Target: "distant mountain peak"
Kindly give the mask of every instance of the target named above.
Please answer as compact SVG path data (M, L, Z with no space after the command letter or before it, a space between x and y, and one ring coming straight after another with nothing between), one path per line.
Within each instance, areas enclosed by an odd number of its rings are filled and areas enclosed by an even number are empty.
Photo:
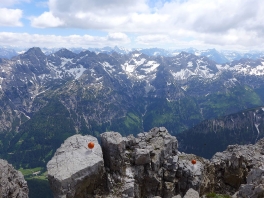
M23 54L31 54L40 55L40 54L45 56L45 55L39 47L33 47L29 49Z
M63 48L61 49L54 54L58 55L59 57L66 58L73 58L77 55L76 54L69 50L65 48Z

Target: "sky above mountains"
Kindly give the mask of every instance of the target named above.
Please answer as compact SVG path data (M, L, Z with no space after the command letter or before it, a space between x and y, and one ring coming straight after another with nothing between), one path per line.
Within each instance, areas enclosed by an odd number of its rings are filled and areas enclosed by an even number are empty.
M45 47L81 47L86 48L90 47L119 46L123 46L129 48L147 48L151 47L172 48L179 48L194 47L199 49L210 48L237 50L264 50L264 3L260 0L184 0L68 0L0 0L0 46L9 45L24 47L30 47L34 46Z

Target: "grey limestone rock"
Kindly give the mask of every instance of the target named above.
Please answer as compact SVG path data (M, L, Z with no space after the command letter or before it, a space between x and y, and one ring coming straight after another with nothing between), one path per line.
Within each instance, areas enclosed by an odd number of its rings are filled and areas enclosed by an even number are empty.
M264 169L262 168L255 168L257 169L252 169L249 173L247 177L247 184L242 184L239 189L237 196L243 198L248 198L246 197L255 198L264 197Z
M247 177L251 178L249 173L252 169L262 167L264 163L264 159L261 153L262 149L264 145L264 139L260 139L256 144L252 145L253 144L245 145L229 145L225 151L216 153L212 158L211 163L214 167L214 171L210 174L214 174L215 178L211 181L216 181L214 187L214 191L223 194L229 194L231 195L238 191L239 187L243 184L247 184ZM246 186L244 190L247 188Z
M150 154L148 149L136 149L135 154L135 164L138 165L142 165L146 164L150 162Z
M55 198L68 198L75 197L77 198L92 197L94 191L101 183L101 179L104 173L104 164L102 151L100 146L96 138L88 135L84 136L80 135L74 135L65 140L65 141L61 146L56 152L52 159L48 162L47 166L48 174L48 178ZM92 141L96 144L92 150L88 149L87 144Z
M207 185L207 168L210 163L209 160L190 154L180 153L178 155L178 160L177 165L178 163L178 168L176 174L176 178L178 179L176 192L179 193L184 194L189 188L193 188L193 189L203 193L203 191L207 191L205 189ZM191 161L196 158L196 164L192 164Z
M184 197L182 198L199 198L199 193L193 189L191 187L186 193Z
M103 156L104 158L105 166L109 168L110 170L115 171L123 171L121 170L124 164L124 159L126 143L120 133L114 132L106 132L101 134L102 149L104 154ZM129 142L131 141L126 141Z
M203 181L203 174L205 171L205 164L209 162L202 158L195 166L191 164L191 160L195 157L192 155L182 154L178 152L178 142L176 137L170 135L165 127L156 127L147 132L139 133L135 139L133 136L123 137L118 133L114 132L108 132L101 134L102 140L102 145L107 173L108 175L109 191L123 197L150 197L159 196L169 198L180 193L185 194L189 188L199 189ZM115 179L118 175L119 179Z
M20 171L15 170L11 164L10 164L5 160L0 159L0 197L3 198L28 198L29 189L28 188L27 183L24 178L24 177Z

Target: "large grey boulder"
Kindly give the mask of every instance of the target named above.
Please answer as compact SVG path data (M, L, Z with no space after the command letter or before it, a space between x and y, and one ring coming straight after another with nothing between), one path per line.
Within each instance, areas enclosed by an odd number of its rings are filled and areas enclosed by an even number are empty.
M28 188L27 183L24 178L24 177L21 172L14 169L12 165L8 164L8 162L4 160L0 159L0 198L10 198L14 197L21 198L28 198L29 189Z
M48 178L55 198L70 198L75 197L77 198L92 197L95 189L102 183L101 179L102 179L104 172L104 164L102 151L100 146L96 138L88 135L84 136L80 135L74 135L65 140L65 141L61 146L56 152L52 159L48 162L47 166L48 174ZM92 150L88 149L87 144L92 141L96 144Z
M196 156L192 154L178 153L179 160L178 161L178 168L176 172L177 183L176 184L177 188L176 192L180 194L184 194L191 188L202 193L208 189L208 183L212 182L208 177L208 167L210 163L209 160ZM191 161L196 158L196 164L192 164Z
M264 169L262 168L255 168L257 169L252 169L249 173L247 177L247 184L242 184L239 189L239 191L237 195L242 198L246 198L250 197L251 198L255 198L264 197Z

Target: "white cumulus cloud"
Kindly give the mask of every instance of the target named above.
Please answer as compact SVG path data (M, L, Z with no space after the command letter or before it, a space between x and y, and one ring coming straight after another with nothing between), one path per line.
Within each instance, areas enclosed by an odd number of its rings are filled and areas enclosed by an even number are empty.
M118 0L96 0L98 1L90 0L74 0L76 1L68 0L49 0L49 6L50 12L53 16L58 18L62 21L64 21L64 26L67 27L78 28L95 29L117 31L123 31L122 28L125 27L129 27L131 22L136 14L141 13L149 13L149 8L145 0L122 1ZM34 20L34 24L41 20L38 16L31 20ZM49 24L40 23L38 24L42 24L42 27L49 27ZM56 26L60 26L63 24L59 24Z
M121 41L126 43L130 42L130 40L126 34L119 32L115 32L117 33L109 33L107 37L108 40L111 41Z
M33 47L33 46L53 48L58 47L81 47L85 48L92 47L100 47L109 46L122 45L126 44L130 41L126 34L122 33L110 33L105 36L77 35L62 36L52 35L31 34L25 33L0 32L0 43L3 45L11 45L27 47Z
M32 27L44 28L57 27L96 30L107 32L123 32L135 36L138 44L150 46L151 44L161 40L170 44L187 43L203 43L204 45L233 46L256 48L260 47L264 39L264 5L262 0L255 0L254 3L250 0L214 0L210 1L206 0L132 0L70 0L48 0L48 11L44 12L38 16L30 18ZM158 39L161 35L165 39ZM109 41L112 39L109 33ZM128 41L128 38L122 38ZM4 3L9 1L3 0Z
M61 26L65 23L57 17L53 16L53 14L49 12L44 12L43 14L38 17L34 18L32 18L31 23L32 26L35 27L41 27L39 28L46 27L56 27Z
M23 25L21 21L20 20L23 14L22 10L18 9L14 9L0 8L1 17L0 18L0 26L21 26Z

